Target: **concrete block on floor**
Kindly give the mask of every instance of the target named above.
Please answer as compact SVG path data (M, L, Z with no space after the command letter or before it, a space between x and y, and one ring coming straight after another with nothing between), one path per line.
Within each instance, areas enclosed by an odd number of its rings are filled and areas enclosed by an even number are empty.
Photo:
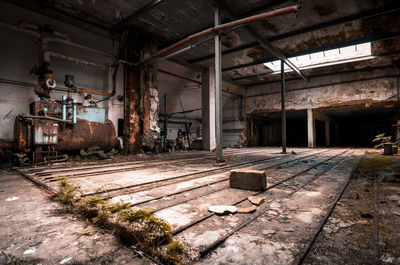
M251 170L247 169L236 169L230 171L230 178L229 176L230 183L230 187L233 188L243 189L250 190L254 191L265 190L267 185L267 179L266 175L264 171Z

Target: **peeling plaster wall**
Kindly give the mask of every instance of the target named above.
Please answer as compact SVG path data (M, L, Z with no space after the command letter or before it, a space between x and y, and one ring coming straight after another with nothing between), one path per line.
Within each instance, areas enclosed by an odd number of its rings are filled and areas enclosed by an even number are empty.
M41 25L50 24L54 29L68 34L73 42L109 53L109 57L59 43L48 43L48 50L94 62L103 65L112 63L112 56L114 48L118 44L107 38L38 14L2 1L0 5L0 21L15 25L22 21ZM39 56L39 41L29 35L0 26L0 35L2 36L0 44L0 56L2 60L0 71L0 78L5 79L36 84L37 80L36 76L32 76L28 73L34 64L38 64ZM33 101L38 99L31 87L0 83L0 139L13 140L13 126L15 117L21 113L29 113L29 104ZM64 74L72 74L75 78L75 84L79 87L102 91L111 91L111 72L100 70L91 66L84 66L60 59L51 57L50 68L53 72L59 89L65 89L64 82ZM105 107L117 130L117 119L123 117L122 108L119 107L120 103L114 100L108 103L100 103L98 107ZM119 73L117 88L117 95L121 93L122 83L122 74ZM52 91L52 98L57 100L61 98L64 92ZM74 93L73 97L79 102L84 102L83 96ZM103 96L94 96L98 101ZM7 118L4 117L11 111Z
M394 76L399 73L392 69L383 69L369 72L370 73L359 73L343 74L326 77L313 78L310 82L302 81L287 81L286 92L286 108L296 110L326 107L338 105L347 105L367 103L372 103L375 101L393 100L396 96L396 81L395 77L382 77L385 76ZM253 113L280 110L280 82L272 84L252 87L248 89L248 112ZM340 82L345 82L356 79L374 79L340 84ZM301 90L296 90L305 87L310 87L312 88ZM328 85L333 83L339 83L334 85Z

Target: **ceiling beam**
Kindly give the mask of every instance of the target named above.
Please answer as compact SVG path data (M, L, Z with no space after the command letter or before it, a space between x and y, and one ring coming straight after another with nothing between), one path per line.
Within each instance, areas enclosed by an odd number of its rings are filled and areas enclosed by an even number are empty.
M363 43L371 41L380 41L382 40L395 38L400 36L400 32L394 32L396 33L384 34L380 34L366 37L337 44L322 46L319 47L315 49L311 49L291 54L289 57L292 57L304 55L317 52L349 46ZM262 64L276 59L277 58L271 57L267 58L266 58L248 63L230 67L223 68L222 71L224 72L251 66Z
M298 2L298 0L273 0L245 12L240 15L241 17L245 17L253 15L259 12L263 12L263 11L274 7L277 6L288 3L289 2Z
M372 66L364 68L340 71L323 73L317 74L309 75L309 78L312 79L320 77L326 77L335 75L344 74L359 73L370 72L374 70L380 70L384 71L389 70L394 70L397 68L392 65L382 65L378 66ZM247 88L251 88L259 86L272 84L276 84L281 82L280 79L275 79L277 80L273 80L261 82L245 85ZM286 78L286 81L301 81L302 79L298 77L295 77L291 78Z
M162 2L164 0L152 0L133 13L129 15L125 18L111 26L110 31L111 32L116 32L122 29L126 26L134 19L146 13L153 8Z
M101 25L96 23L90 22L80 17L72 15L59 9L45 5L42 4L42 1L28 0L4 0L8 3L28 10L59 21L79 28L90 32L98 35L104 37L115 40L119 40L119 36L109 33L108 29L105 25Z
M307 81L307 77L291 62L288 59L280 50L267 41L258 33L257 29L253 26L249 24L248 23L245 27L245 28L260 44L263 48L264 48L270 53L283 61L294 71L302 78ZM228 13L228 15L234 19L239 19L239 15L233 10L222 0L216 0L216 1L220 7Z
M329 21L313 25L296 30L288 32L264 39L269 42L272 42L299 35L310 32L315 31L328 27L337 25L356 20L364 19L370 17L381 15L388 13L393 12L400 10L400 3L395 2L395 3L387 5L383 7L374 9L367 11L343 17ZM243 50L255 47L261 45L257 42L253 42L233 48L222 51L222 55L231 54ZM209 54L204 56L199 57L188 60L189 63L196 63L213 58L214 54Z

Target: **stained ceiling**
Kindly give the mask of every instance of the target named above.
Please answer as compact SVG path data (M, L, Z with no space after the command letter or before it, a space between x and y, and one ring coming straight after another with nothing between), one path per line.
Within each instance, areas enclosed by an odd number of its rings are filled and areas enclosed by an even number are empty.
M346 69L350 70L391 65L399 61L400 47L399 43L400 31L400 4L398 0L306 0L300 1L291 0L275 1L250 0L246 1L224 0L225 4L241 17L253 15L258 13L292 5L299 4L301 8L296 14L287 14L251 23L253 28L267 41L271 43L288 57L331 48L341 47L351 44L373 41L373 54L379 55L377 59L369 62L359 62L346 65L304 70L305 75L313 75ZM126 28L156 37L159 41L160 49L199 31L213 26L215 5L219 0L186 1L176 0L46 0L37 1L31 0L15 0L11 2L39 12L46 10L57 12L106 30L113 34L119 34ZM223 54L222 61L224 79L243 85L252 85L275 80L280 76L267 75L272 71L261 63L277 59L264 48L263 49L246 28L242 27L222 35ZM213 65L214 44L212 40L177 56L180 60L197 67L207 67ZM227 22L232 20L227 12L222 9L222 21ZM289 73L288 78L296 78L296 73ZM205 38L190 42L189 45L205 39Z

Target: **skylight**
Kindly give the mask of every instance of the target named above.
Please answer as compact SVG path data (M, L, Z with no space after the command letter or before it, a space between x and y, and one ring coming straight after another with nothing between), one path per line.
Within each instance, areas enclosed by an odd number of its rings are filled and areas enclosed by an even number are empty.
M322 52L310 53L305 55L288 58L292 63L300 69L307 69L327 66L331 65L347 63L351 62L371 59L376 57L371 55L371 42L361 44L353 45L340 48L323 51ZM281 64L280 60L264 63L264 65L271 69L276 74L280 73L281 68ZM294 71L285 64L285 72Z

